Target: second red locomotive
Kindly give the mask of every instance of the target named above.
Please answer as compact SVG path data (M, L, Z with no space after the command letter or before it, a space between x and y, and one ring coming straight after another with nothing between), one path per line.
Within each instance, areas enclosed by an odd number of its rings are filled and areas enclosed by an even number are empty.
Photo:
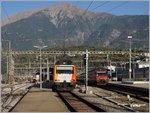
M105 69L95 69L88 72L88 83L91 85L103 85L107 84L109 80L109 76L107 70ZM77 80L81 82L84 82L85 80L85 73L83 73L77 77Z

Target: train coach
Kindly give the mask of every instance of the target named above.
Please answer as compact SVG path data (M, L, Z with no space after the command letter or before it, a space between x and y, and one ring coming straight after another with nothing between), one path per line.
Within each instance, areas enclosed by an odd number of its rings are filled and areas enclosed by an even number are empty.
M53 77L53 81L52 90L55 91L55 90L62 91L69 91L74 89L76 84L76 66L74 65L54 65Z
M105 69L96 69L88 71L88 83L91 85L106 85L107 84L109 80L109 76L107 70ZM77 77L77 80L80 82L85 82L85 73L83 73Z
M141 68L133 69L131 74L131 78L133 78L133 79L138 81L143 80L141 81L145 80L143 81L149 81L149 67L145 67L147 68ZM118 81L121 81L129 78L129 70L127 69L118 69L117 71L117 75L116 75L118 79Z
M37 83L40 82L40 73L36 73L33 77L33 83Z

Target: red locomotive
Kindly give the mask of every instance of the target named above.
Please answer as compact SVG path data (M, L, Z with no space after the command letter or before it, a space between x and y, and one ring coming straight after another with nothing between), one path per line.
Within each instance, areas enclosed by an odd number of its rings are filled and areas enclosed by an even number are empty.
M104 85L108 83L109 77L108 73L106 69L95 69L88 72L88 83L91 85ZM83 73L77 77L77 80L81 82L84 82L85 80L85 73Z
M109 77L107 70L105 70L99 69L101 70L96 70L96 83L99 84L104 84L108 83Z

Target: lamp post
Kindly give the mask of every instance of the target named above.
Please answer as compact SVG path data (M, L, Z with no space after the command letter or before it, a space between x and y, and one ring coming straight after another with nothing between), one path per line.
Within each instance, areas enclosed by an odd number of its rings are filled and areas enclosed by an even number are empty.
M12 42L8 40L4 40L2 41L7 41L8 43L8 51L7 64L7 72L8 80L8 84L10 85L11 91L11 95L13 91L14 79L14 60L12 54L11 43Z
M48 47L46 46L33 46L36 48L40 50L40 89L42 89L42 73L41 60L41 51L42 49Z
M9 80L10 76L9 78L10 72L10 63L11 59L10 61L11 57L11 41L7 40L1 40L4 42L8 42L8 51L7 49L8 53L7 51L8 54L7 59L6 63L7 61L7 65L6 76L7 76L6 79L7 79L9 84L10 84L10 78Z
M49 59L48 58L44 59L46 60L46 64L47 66L46 65L47 69L47 81L49 81Z
M132 71L131 66L131 42L132 36L128 36L128 39L130 39L130 46L129 53L130 51L129 58L129 80L131 80L131 75Z
M86 49L85 55L86 53L85 60L86 64L85 69L86 74L85 83L85 93L87 93L88 87L88 50Z

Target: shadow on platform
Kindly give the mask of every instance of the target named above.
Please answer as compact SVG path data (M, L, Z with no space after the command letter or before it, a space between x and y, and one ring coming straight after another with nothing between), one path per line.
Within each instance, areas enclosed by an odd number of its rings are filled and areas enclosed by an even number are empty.
M42 89L40 89L40 84L38 83L39 84L34 84L31 90L29 91L32 92L42 92L40 91L44 92L47 91L51 91L52 87L52 83L50 82L43 82L42 85Z

